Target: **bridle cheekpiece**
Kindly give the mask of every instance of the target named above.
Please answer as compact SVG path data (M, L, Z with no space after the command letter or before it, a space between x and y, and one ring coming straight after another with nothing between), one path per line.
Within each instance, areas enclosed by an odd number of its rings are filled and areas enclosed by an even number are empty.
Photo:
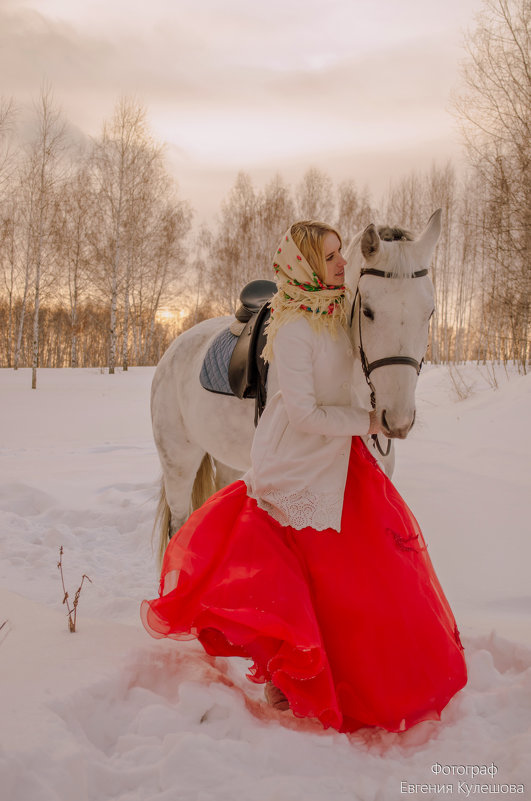
M384 366L400 364L411 366L416 370L417 376L420 372L423 364L423 358L420 362L411 356L394 356L386 357L369 362L363 348L361 326L361 299L358 280L350 318L350 327L352 324L357 300L360 300L358 311L358 326L360 359L365 378L371 392L370 398L372 409L376 408L375 389L369 375L376 369ZM361 268L359 279L366 274L384 278L417 278L428 275L428 269L424 268L405 276L398 276L392 273L374 268ZM379 444L378 435L373 433L372 437L381 455L385 456L389 455L392 440L388 440L387 450L383 451Z

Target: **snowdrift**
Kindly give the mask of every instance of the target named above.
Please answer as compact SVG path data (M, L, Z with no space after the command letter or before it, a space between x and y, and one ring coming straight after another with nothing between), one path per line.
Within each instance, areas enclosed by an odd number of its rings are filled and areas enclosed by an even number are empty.
M150 538L160 471L150 429L148 397L153 368L137 368L110 376L98 370L40 370L38 391L30 390L30 370L0 371L0 625L7 620L0 632L0 798L4 801L216 801L236 798L263 801L394 801L407 793L440 799L443 784L466 797L466 785L489 785L489 797L508 797L505 787L526 785L520 797L531 797L531 598L528 575L531 552L528 519L530 431L529 426L530 378L467 364L450 374L446 367L425 367L419 382L417 424L407 441L399 443L394 481L420 521L436 570L458 621L469 671L469 683L445 708L441 722L426 722L401 735L368 729L346 736L266 707L260 689L244 679L245 661L209 658L196 643L153 642L144 631L137 616L140 599L155 596L158 582ZM69 634L57 563L62 544L66 586L72 597L84 572L93 580L81 591L76 634Z

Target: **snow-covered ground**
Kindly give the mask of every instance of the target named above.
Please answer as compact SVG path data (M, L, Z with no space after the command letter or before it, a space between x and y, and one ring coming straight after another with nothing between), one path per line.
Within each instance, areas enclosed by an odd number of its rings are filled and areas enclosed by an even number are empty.
M140 600L156 596L158 580L150 539L160 469L150 430L149 392L153 368L137 368L111 376L96 370L40 370L38 391L31 391L29 370L0 372L0 627L0 693L0 801L320 801L394 801L406 795L440 799L450 791L466 798L467 786L501 799L512 793L504 787L526 785L519 797L531 797L531 623L529 489L531 379L497 369L498 390L490 386L488 369L468 365L453 377L470 396L459 402L447 367L427 367L420 376L417 423L407 442L399 443L395 482L421 523L435 567L458 620L469 670L469 684L447 705L441 722L426 722L400 735L366 729L348 737L265 707L261 689L244 679L245 660L211 659L196 644L154 641L144 631L137 616ZM92 579L81 591L76 635L68 632L57 563L61 544L67 586L72 596L84 572ZM479 776L463 772L467 765L478 765ZM484 771L493 764L499 770L493 777Z

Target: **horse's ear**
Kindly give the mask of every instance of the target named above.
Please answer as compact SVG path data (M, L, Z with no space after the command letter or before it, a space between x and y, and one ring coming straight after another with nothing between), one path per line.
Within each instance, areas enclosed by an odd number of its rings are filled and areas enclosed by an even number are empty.
M416 241L416 245L420 250L424 259L428 262L431 258L434 249L440 236L441 230L441 223L442 209L438 208L431 216L424 230L420 236Z
M373 223L367 226L363 232L361 239L361 249L363 257L366 259L373 257L378 251L380 247L380 239L375 226Z

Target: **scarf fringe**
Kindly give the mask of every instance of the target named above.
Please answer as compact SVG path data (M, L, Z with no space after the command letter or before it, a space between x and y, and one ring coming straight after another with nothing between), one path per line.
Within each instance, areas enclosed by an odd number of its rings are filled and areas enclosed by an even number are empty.
M280 286L278 291L271 300L271 315L265 330L267 337L267 341L261 355L265 361L271 362L273 355L273 341L280 327L303 316L316 332L328 331L333 339L337 339L339 328L348 329L348 320L345 293L339 290L323 290L316 292L308 292L291 285L289 287L290 297L288 297L284 288ZM328 310L332 304L333 310Z

